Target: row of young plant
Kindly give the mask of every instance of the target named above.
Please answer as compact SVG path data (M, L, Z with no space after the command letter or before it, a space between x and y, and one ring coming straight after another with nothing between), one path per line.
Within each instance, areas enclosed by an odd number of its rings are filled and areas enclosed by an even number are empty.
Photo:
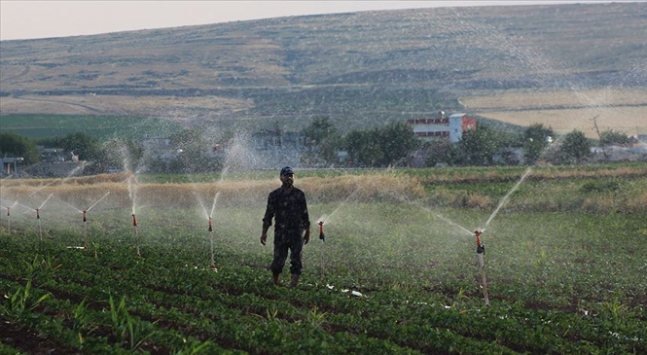
M480 307L480 299L459 295L435 294L418 287L375 290L360 298L330 289L320 281L303 289L291 290L271 287L263 270L246 266L221 268L219 273L192 266L191 253L180 252L190 263L178 267L178 255L172 256L167 247L160 245L144 259L133 258L128 250L112 245L95 254L86 250L62 250L54 243L33 244L4 235L7 240L6 254L2 255L3 271L2 291L10 301L3 302L2 317L19 326L37 330L66 347L105 352L109 349L185 352L209 348L213 350L236 349L252 353L317 352L337 353L370 349L378 353L394 352L475 353L551 352L561 353L613 351L622 352L645 352L645 311L630 315L621 305L601 307L595 317L558 311L529 309L518 303L498 302L489 308ZM229 255L233 265L237 255Z
M208 291L208 286L192 288L192 292L202 294L201 298L188 294L186 284L181 282L177 274L169 281L159 279L153 286L166 291L155 291L142 286L150 275L137 272L128 279L141 275L141 279L115 285L115 280L124 277L105 272L97 278L86 272L77 273L71 270L69 274L60 269L53 278L43 284L43 292L58 295L66 295L68 300L83 297L94 299L106 299L106 289L119 288L121 292L137 295L129 298L130 314L136 314L142 319L156 319L171 327L186 328L186 324L192 325L184 332L203 338L211 339L256 353L315 352L339 353L354 349L358 351L369 349L381 353L416 353L413 350L362 334L352 334L346 331L328 332L321 327L319 320L323 316L315 311L302 310L280 301L273 302L250 293L244 293L240 296ZM125 320L130 321L129 312L124 310L124 297L117 308L114 303L111 290L108 303L114 329L123 329ZM134 321L135 330L123 331L118 338L122 344L128 334L131 347L141 345L135 341L145 328L140 321ZM460 343L461 338L448 332L445 341ZM33 305L42 303L54 308L51 299L40 298ZM462 340L477 350L484 347L470 339ZM90 287L82 285L99 280L103 281ZM104 305L90 305L98 309L108 308ZM203 280L195 285L205 285ZM67 280L62 285L58 280ZM280 313L275 307L283 309Z

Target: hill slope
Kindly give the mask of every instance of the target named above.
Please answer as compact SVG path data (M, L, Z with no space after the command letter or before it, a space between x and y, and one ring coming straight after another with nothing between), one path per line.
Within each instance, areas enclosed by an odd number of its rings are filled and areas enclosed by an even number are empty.
M188 125L204 123L266 125L280 124L302 126L310 122L304 118L324 115L347 128L357 128L428 114L439 109L464 109L456 100L461 97L502 90L547 91L571 91L592 88L647 88L647 34L647 4L641 3L420 9L292 17L209 25L36 40L0 41L1 113L46 113L100 115L140 115L171 119Z

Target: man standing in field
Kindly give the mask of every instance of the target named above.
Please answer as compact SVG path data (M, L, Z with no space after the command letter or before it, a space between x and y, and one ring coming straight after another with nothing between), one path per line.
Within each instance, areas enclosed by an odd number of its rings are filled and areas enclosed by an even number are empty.
M267 232L272 223L272 218L275 218L274 241L274 254L272 263L270 268L273 274L273 281L275 285L280 285L280 275L290 250L290 257L291 287L297 286L302 269L301 253L304 245L309 242L310 234L310 223L305 194L299 189L293 186L294 178L294 173L291 167L287 166L280 170L281 187L271 192L268 197L267 207L263 220L262 234L260 240L261 244L266 245Z

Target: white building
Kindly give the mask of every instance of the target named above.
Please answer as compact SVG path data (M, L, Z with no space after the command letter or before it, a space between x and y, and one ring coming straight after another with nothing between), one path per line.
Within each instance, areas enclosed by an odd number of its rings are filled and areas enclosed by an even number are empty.
M425 141L442 140L448 140L452 143L458 142L461 138L464 131L471 129L476 129L476 119L468 117L465 113L454 113L447 118L442 110L436 118L409 119L407 122L411 126L415 136Z

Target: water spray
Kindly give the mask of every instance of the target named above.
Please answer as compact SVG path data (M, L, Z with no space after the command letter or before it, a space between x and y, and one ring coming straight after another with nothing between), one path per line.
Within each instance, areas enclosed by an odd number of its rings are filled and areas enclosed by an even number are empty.
M486 222L485 225L487 227L491 221L495 218L499 211L505 204L509 198L518 188L525 179L532 171L532 167L528 167L524 174L522 176L508 193L502 198L497 207L494 211L490 216Z
M324 252L325 236L323 228L324 222L323 220L322 220L318 222L319 228L319 239L321 240L320 253L320 260L321 278L325 277L325 271Z
M110 192L108 192L105 194L93 204L86 210L89 211L94 207L102 200L110 194Z
M217 268L215 264L214 245L214 235L213 230L212 217L208 217L208 229L210 241L211 257L211 262L210 266L213 270L217 272Z
M11 216L10 212L11 208L15 206L18 203L16 202L11 206L4 206L7 210L7 222L8 234L11 234Z
M480 236L482 235L483 231L481 230L475 230L474 234L476 238L476 247L477 257L479 268L481 275L481 284L483 288L483 291L485 303L486 306L489 306L489 299L487 287L487 283L485 271L484 255L485 251L485 247L481 240Z
M136 242L136 250L137 256L141 257L140 250L140 243L138 234L137 225L136 215L134 213L132 214L134 231Z
M216 208L217 203L220 192L218 191L214 196L210 212L207 211L207 207L198 192L194 188L193 194L196 198L199 204L206 216L208 220L208 226L210 249L210 268L217 272L217 267L215 263L214 238L213 225L212 216ZM222 182L222 177L226 171L226 167L221 178ZM190 182L193 184L193 181ZM191 177L189 174L189 178Z
M94 207L102 200L110 194L110 192L108 192L105 194L95 202L88 208L86 210L82 210L81 213L83 214L84 230L84 241L85 247L88 247L88 242L87 221L87 213Z

